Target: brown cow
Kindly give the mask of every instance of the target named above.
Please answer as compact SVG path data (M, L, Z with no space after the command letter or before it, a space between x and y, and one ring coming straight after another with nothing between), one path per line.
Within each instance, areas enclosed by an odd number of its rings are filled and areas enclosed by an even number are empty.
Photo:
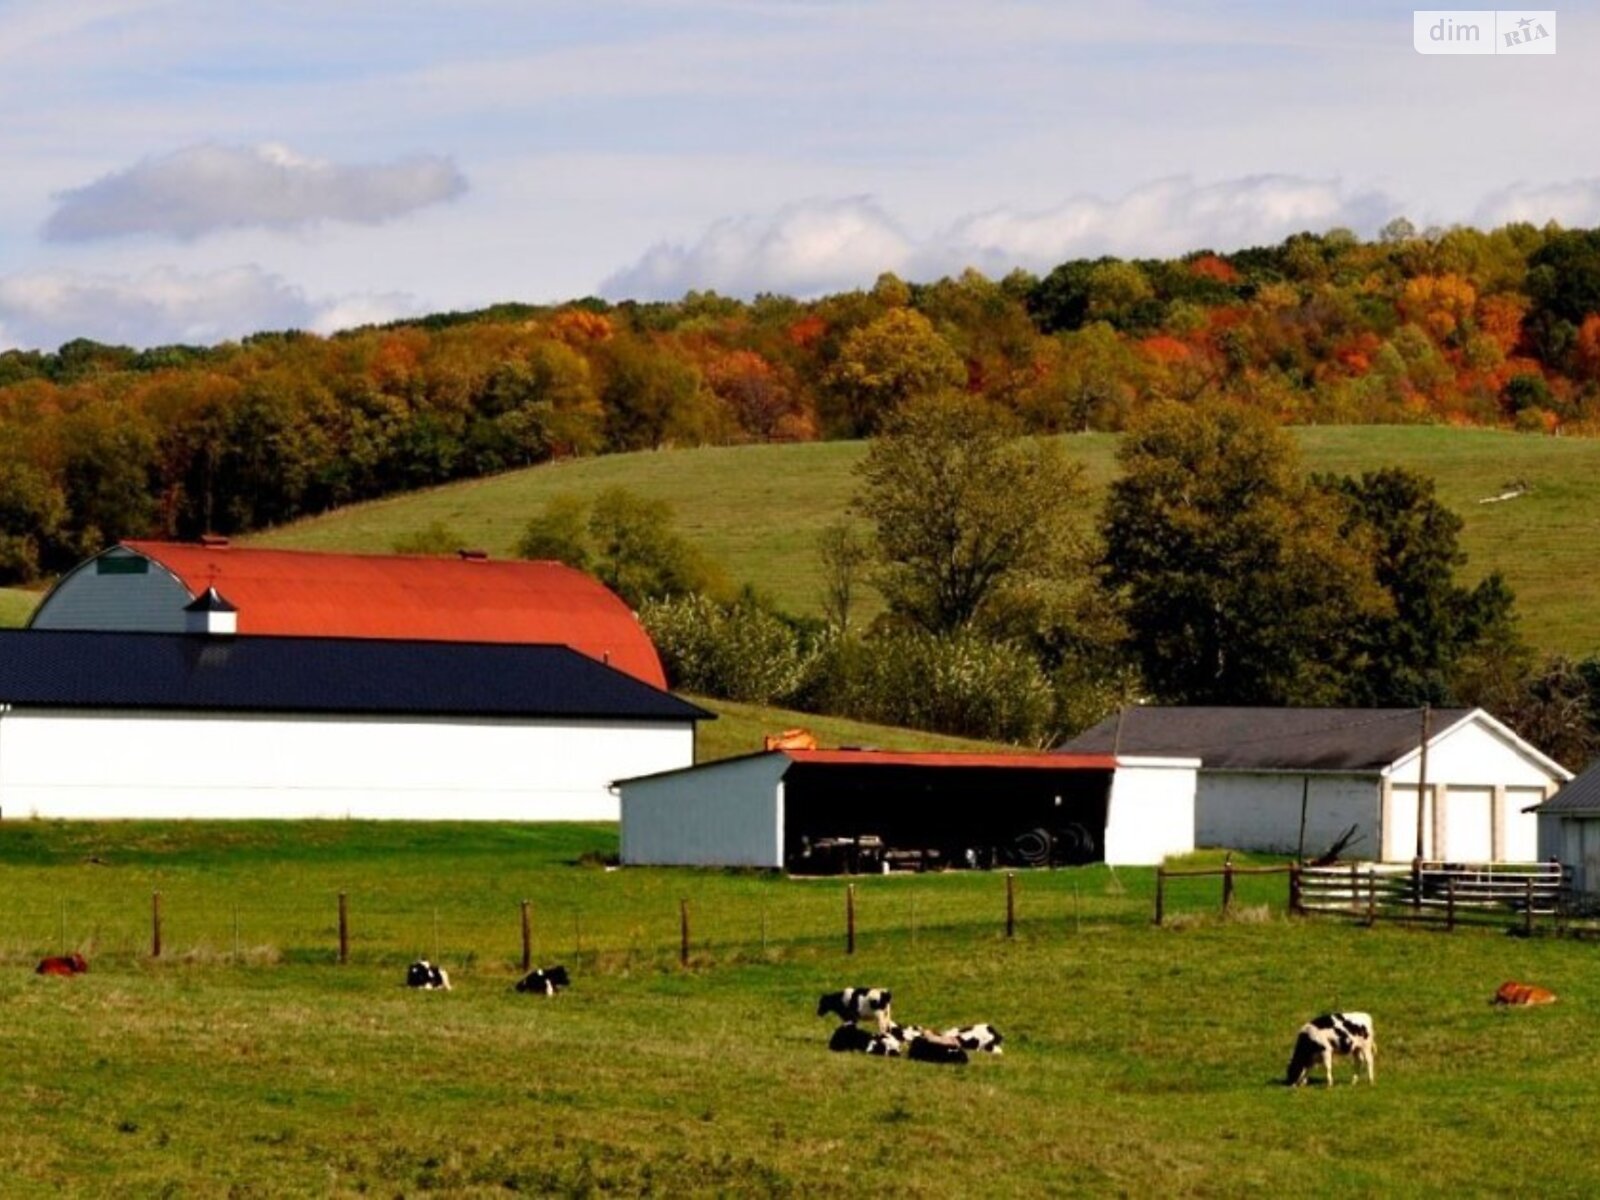
M1555 1003L1557 997L1552 991L1539 986L1511 981L1507 981L1498 988L1493 1004L1505 1006L1526 1006Z
M88 972L88 963L81 954L76 952L67 956L48 957L40 961L36 968L36 974L51 976L70 976Z

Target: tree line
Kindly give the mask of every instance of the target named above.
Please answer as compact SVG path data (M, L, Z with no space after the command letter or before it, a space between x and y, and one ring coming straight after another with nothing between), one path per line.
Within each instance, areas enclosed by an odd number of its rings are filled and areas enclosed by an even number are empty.
M873 288L805 301L770 295L746 302L694 291L675 303L504 305L320 337L293 331L258 334L233 344L132 349L77 340L53 352L0 352L0 583L57 571L123 536L246 532L354 501L569 456L675 445L873 436L910 400L951 392L980 400L1022 431L1120 430L1167 403L1242 405L1276 423L1441 421L1587 434L1600 418L1600 232L1527 225L1420 232L1399 220L1370 242L1338 230L1228 254L1199 252L1168 260L1077 259L1039 277L1019 271L995 282L975 272L918 285L885 274ZM965 605L955 594L927 603Z

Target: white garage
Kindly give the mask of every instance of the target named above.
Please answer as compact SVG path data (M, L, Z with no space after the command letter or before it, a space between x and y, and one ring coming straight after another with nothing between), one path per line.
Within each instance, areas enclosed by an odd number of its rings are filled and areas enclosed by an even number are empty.
M696 722L711 714L565 646L362 639L23 630L0 632L0 818L358 818L543 820L616 820L619 807L609 785L619 772L654 773L692 763Z
M1108 752L1194 756L1201 761L1195 798L1195 833L1198 844L1273 853L1318 855L1349 832L1348 856L1408 862L1417 854L1419 831L1423 859L1465 862L1532 861L1540 857L1536 817L1526 811L1553 793L1572 774L1481 709L1364 709L1147 706L1127 709L1069 742L1063 749L1078 753ZM1425 780L1422 748L1424 725L1428 730Z

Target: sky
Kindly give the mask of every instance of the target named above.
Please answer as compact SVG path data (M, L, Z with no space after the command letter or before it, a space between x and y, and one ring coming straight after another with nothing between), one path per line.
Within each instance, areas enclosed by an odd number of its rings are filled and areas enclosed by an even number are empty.
M421 313L583 297L674 299L691 289L804 296L870 284L882 270L920 281L972 267L997 276L1019 266L1040 273L1068 257L1222 251L1343 225L1367 236L1398 214L1420 226L1529 220L1600 226L1600 4L1559 9L1555 55L1422 56L1412 48L1412 9L1368 0L1079 3L1075 0L383 0L0 0L0 348L52 349L75 336L133 345L218 342L263 329L331 330Z

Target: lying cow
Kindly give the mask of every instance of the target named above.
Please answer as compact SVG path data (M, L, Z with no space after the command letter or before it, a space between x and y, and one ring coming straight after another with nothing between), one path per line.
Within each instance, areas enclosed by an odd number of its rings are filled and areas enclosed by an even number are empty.
M835 1013L844 1023L853 1024L869 1017L875 1017L880 1033L887 1033L892 1022L891 1007L891 993L888 989L856 987L822 995L819 1000L817 1011L819 1017Z
M406 985L411 988L427 990L450 990L451 986L448 975L444 968L432 964L426 959L414 962L408 967Z
M829 1050L836 1052L854 1052L877 1056L898 1057L903 1053L902 1041L891 1034L883 1033L873 1034L854 1024L846 1023L837 1027L830 1039Z
M998 1055L1003 1053L1001 1044L1003 1040L1002 1034L991 1024L984 1023L944 1030L944 1036L952 1040L964 1050L989 1053Z
M911 1060L938 1064L953 1065L966 1064L969 1060L967 1052L961 1046L949 1044L943 1037L925 1035L914 1039L907 1044L906 1055Z
M1324 1066L1327 1087L1333 1086L1333 1060L1336 1055L1351 1057L1355 1067L1354 1083L1359 1082L1361 1068L1364 1063L1369 1083L1375 1083L1375 1033L1371 1017L1363 1012L1329 1014L1317 1017L1305 1024L1299 1031L1285 1081L1290 1088L1306 1082L1312 1068L1319 1062Z
M88 972L89 968L87 962L80 952L72 955L47 957L40 961L36 968L35 974L49 976L70 976Z
M1557 998L1553 992L1540 986L1508 981L1498 989L1493 1003L1502 1006L1529 1006L1554 1003Z
M541 995L554 995L558 990L571 986L567 970L561 964L546 968L536 968L515 985L515 990L520 993L529 993Z

